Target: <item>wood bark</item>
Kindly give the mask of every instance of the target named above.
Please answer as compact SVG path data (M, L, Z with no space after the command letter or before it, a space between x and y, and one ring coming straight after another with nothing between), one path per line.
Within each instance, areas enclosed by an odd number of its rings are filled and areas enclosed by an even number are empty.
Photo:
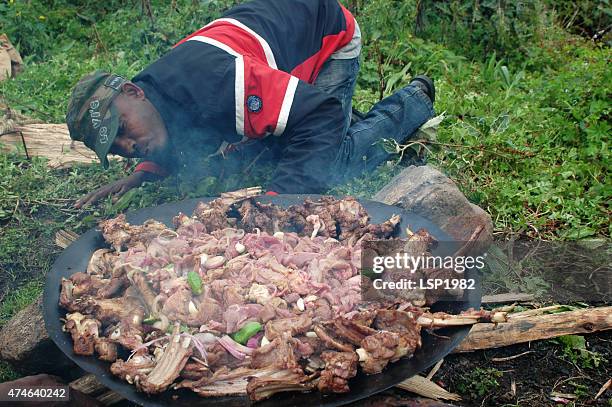
M490 323L481 323L474 325L467 338L455 349L454 353L470 352L476 350L496 348L532 341L552 338L564 335L577 334L583 334L612 329L612 307L600 307L598 308L590 308L567 312L545 315L528 316L520 318L509 318L508 322L496 324Z
M87 374L69 383L69 387L80 392L96 398L100 402L104 405L112 405L124 399L122 395L109 390L99 381L95 375L91 374Z

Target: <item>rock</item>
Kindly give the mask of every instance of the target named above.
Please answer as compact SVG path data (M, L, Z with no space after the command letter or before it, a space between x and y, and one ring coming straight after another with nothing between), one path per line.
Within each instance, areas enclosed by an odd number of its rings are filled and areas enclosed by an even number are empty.
M0 69L0 81L7 78L14 77L18 74L23 71L23 62L21 57L18 52L11 43L6 34L0 34L0 65L3 69Z
M45 327L42 312L42 296L34 302L16 314L0 331L0 358L9 363L18 371L23 374L50 373L65 376L67 370L75 365L60 351L49 337Z
M11 60L9 55L8 52L0 47L0 81L2 81L6 79L11 77Z
M428 165L415 167L409 166L396 176L372 198L377 201L399 206L406 210L428 219L437 225L454 239L458 241L467 241L479 225L484 226L484 231L480 234L478 248L481 249L490 245L492 241L492 224L490 216L481 208L469 202L453 181L438 170Z

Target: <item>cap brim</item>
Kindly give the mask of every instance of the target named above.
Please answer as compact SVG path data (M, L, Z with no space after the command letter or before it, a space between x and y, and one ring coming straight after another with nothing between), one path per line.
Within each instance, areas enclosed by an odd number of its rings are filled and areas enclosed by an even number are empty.
M106 132L102 133L98 129L98 135L96 138L95 152L98 157L103 168L108 170L109 164L107 156L116 137L119 126L119 116L113 104L111 103L105 115L105 118L102 122L100 129L104 127L106 128Z

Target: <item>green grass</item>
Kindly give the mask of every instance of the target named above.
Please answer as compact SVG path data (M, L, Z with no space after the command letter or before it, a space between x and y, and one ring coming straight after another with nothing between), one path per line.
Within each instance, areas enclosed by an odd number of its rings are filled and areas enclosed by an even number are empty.
M517 2L505 2L504 17L479 15L469 8L425 10L426 23L415 37L416 1L379 0L371 3L357 0L347 2L358 7L357 17L365 36L362 63L354 105L364 111L377 101L380 93L387 95L421 72L435 77L437 90L436 111L446 113L429 161L452 177L469 199L491 213L496 232L549 239L580 239L586 237L610 237L609 204L612 188L610 181L610 99L611 93L610 48L605 43L594 43L559 28L564 17L551 12L550 2L531 2L527 14L516 7ZM182 37L220 14L232 1L177 1L175 10L166 2L152 1L154 20L142 15L139 6L123 7L124 2L78 2L37 0L28 2L11 1L0 4L0 24L22 53L27 70L17 78L0 83L0 95L8 105L30 116L50 122L63 122L70 88L84 74L99 67L131 77ZM147 184L115 204L108 200L86 210L74 210L71 203L85 193L126 173L118 162L107 173L94 166L80 166L67 170L49 170L42 159L28 161L16 154L0 154L0 288L3 295L0 324L31 299L60 249L53 245L55 232L62 228L82 232L102 218L122 211L188 197L200 196L262 182L264 169L246 178L235 176L221 180L203 172L201 182L189 185L170 179L161 184ZM375 173L336 188L334 192L370 197L402 168L397 166L384 166ZM455 8L463 2L449 2Z
M8 381L14 380L22 376L11 367L7 362L1 361L0 362L0 383L2 383Z
M0 306L0 326L3 325L17 312L33 302L41 293L44 285L40 279L35 279L37 280L28 281L16 290L13 291L5 297Z

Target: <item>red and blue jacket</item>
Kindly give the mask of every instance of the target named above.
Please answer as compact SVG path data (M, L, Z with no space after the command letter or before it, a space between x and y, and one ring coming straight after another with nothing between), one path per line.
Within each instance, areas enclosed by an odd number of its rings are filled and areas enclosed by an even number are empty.
M135 77L132 81L144 89L147 96L160 112L172 138L181 137L187 127L205 134L203 142L236 142L244 138L255 139L276 137L282 146L282 153L268 189L283 193L321 192L327 187L328 171L339 150L345 121L340 102L312 85L323 65L331 56L351 42L357 25L351 13L335 0L255 0L234 7L221 18L211 22L179 42L172 50ZM136 169L162 174L167 171L155 163L144 161Z

